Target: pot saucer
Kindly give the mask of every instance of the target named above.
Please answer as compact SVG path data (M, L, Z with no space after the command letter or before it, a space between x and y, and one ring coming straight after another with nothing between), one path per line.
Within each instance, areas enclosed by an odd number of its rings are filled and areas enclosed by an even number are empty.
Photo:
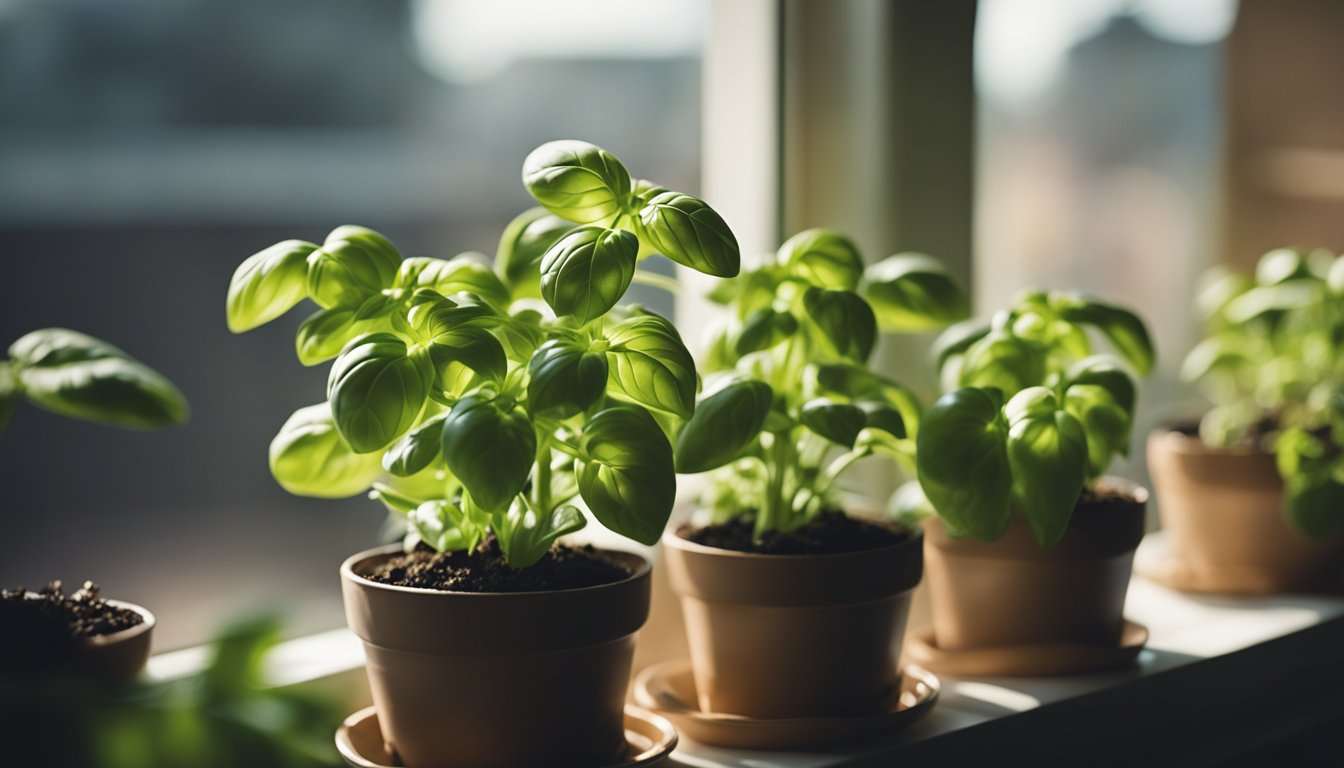
M1309 593L1338 594L1344 591L1344 586L1337 577L1315 579L1293 578L1272 567L1223 567L1205 570L1195 569L1184 559L1169 551L1153 551L1145 554L1142 549L1135 560L1134 572L1145 579L1159 585L1182 592L1213 595L1235 595L1244 596L1289 593Z
M1109 669L1133 662L1149 639L1146 626L1126 619L1120 637L1113 645L1096 645L1080 643L1053 643L958 650L943 650L936 646L931 629L913 634L906 648L908 658L941 674L960 676L1058 676Z
M628 750L618 761L593 768L632 768L657 764L667 757L677 745L678 734L667 719L627 704L624 713L624 724ZM389 754L384 743L375 707L370 706L348 716L336 732L335 740L338 751L348 765L354 768L395 768L402 764Z
M685 658L649 666L635 678L634 699L641 705L665 715L687 737L704 744L743 749L806 749L896 730L909 724L928 711L937 700L941 687L940 680L928 671L912 665L905 668L898 685L893 685L884 711L871 715L759 719L729 714L709 713L699 710L697 693L689 659Z

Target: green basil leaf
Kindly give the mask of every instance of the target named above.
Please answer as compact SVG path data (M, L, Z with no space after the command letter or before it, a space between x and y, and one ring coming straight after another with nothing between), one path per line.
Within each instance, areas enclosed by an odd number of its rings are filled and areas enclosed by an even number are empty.
M608 376L608 363L604 353L594 352L576 342L563 339L553 339L542 344L532 356L529 363L528 408L534 414L546 414L561 418L567 418L592 406L605 393Z
M817 287L838 290L856 290L864 271L864 262L854 242L836 230L817 228L800 232L787 240L777 251L777 262L786 267L790 273Z
M331 368L328 381L328 394L334 422L341 435L356 453L369 453L383 450L415 424L426 403L433 380L433 370L427 355L411 354L403 340L391 333L375 333L356 338L341 353Z
M718 281L706 296L712 301L723 305L734 304L739 318L745 318L760 309L770 307L775 301L781 281L780 276L783 270L776 266L769 266L742 273L735 279Z
M30 402L42 408L63 415L131 429L154 429L185 423L189 414L187 402L180 391L163 376L106 342L72 330L49 328L30 332L19 339L9 348L12 371Z
M450 410L442 428L442 453L449 469L464 485L472 501L487 511L496 512L505 509L524 488L537 454L536 436L527 414L510 399L488 399L479 395L469 395L459 400Z
M1120 405L1109 390L1098 384L1073 384L1065 392L1063 407L1083 425L1086 438L1090 478L1103 473L1115 455L1128 455L1132 420L1131 413Z
M823 391L849 398L865 409L864 401L886 403L897 410L901 419L903 433L898 435L890 429L873 422L868 425L883 429L898 437L916 434L923 412L923 407L917 396L907 387L873 372L866 367L849 363L815 365L817 383ZM888 426L895 428L889 421Z
M579 323L586 323L607 313L623 297L633 278L639 244L637 238L629 232L592 227L580 227L565 235L546 252L541 263L541 291L544 299L559 316L574 316Z
M558 539L585 527L586 519L578 508L572 505L565 505L554 510L546 520L539 522L533 520L521 507L515 507L494 516L494 527L507 563L514 568L523 568L538 562Z
M1047 356L1045 348L1039 343L1000 331L995 331L970 345L964 355L958 381L963 387L996 388L1005 393L1015 393L1025 388L1042 384L1047 374Z
M1049 298L1052 307L1061 317L1069 322L1093 326L1103 334L1111 344L1142 376L1151 371L1154 360L1154 349L1146 326L1138 316L1129 310L1073 294L1051 293Z
M675 497L676 483L672 448L665 434L648 411L636 406L616 406L597 413L584 425L580 446L582 456L575 465L580 495L599 522L610 530L649 546L657 542L670 516Z
M402 258L396 248L382 235L362 227L347 225L333 230L327 237L321 247L307 256L306 289L308 296L323 308L358 305L392 285Z
M663 192L649 201L639 213L641 234L657 252L682 265L713 276L731 278L740 272L740 250L734 235L720 216L700 199L677 192Z
M735 355L741 356L772 347L793 335L798 329L798 323L791 313L777 311L769 307L759 309L747 317L736 337L733 348Z
M496 332L508 358L521 362L528 361L537 348L544 342L547 333L541 328L542 315L535 310L523 309L512 315L500 319Z
M473 550L484 537L484 531L477 527L460 508L443 500L428 500L408 513L408 521L411 528L425 544L439 552L467 550Z
M966 318L969 311L968 300L957 283L939 260L922 254L904 253L888 257L869 268L864 293L874 309L879 325L885 329L895 331L922 331L939 329Z
M655 197L661 194L669 191L667 188L649 180L642 179L638 179L634 181L633 195L637 207L641 208L646 205Z
M1068 411L1058 410L1055 395L1044 387L1033 387L1018 393L1005 407L1010 426L1007 441L1008 462L1012 472L1012 498L1014 506L1024 515L1036 541L1044 548L1051 549L1063 537L1084 484L1088 465L1088 445L1082 425ZM1094 385L1083 386L1103 391Z
M1107 390L1113 399L1114 403L1127 413L1133 413L1136 400L1136 385L1131 375L1111 358L1104 356L1092 356L1079 361L1070 367L1065 377L1069 387L1077 385L1097 385Z
M463 376L458 367L464 367L484 378L496 381L502 380L507 372L507 361L504 349L498 339L485 329L472 325L461 325L450 330L445 330L433 337L426 347L435 372L435 387L458 395L462 390L453 388L462 386Z
M511 293L498 276L486 266L473 258L464 255L448 260L425 257L414 257L402 261L392 287L409 289L430 288L444 297L463 292L470 294L497 308L507 307L511 300Z
M269 464L272 475L285 490L296 495L320 498L338 498L352 496L367 490L382 472L378 456L373 454L355 454L337 433L328 402L298 409L284 424L270 444Z
M523 182L534 198L550 212L570 221L583 224L608 223L623 212L631 196L631 180L627 170L615 156L596 146L582 141L562 140L545 143L531 152L523 162Z
M863 412L865 419L865 427L883 431L896 438L905 438L907 434L905 419L900 409L886 402L864 400L853 403Z
M540 263L545 252L575 226L572 222L550 213L541 207L534 207L524 212L511 221L504 231L497 248L496 257L496 270L504 282L508 285L513 299L526 298L540 298Z
M995 541L1006 531L1011 519L1012 472L1007 454L1007 425L1000 412L1002 397L998 391L990 389L964 388L943 395L926 413L917 437L916 455L918 479L927 498L953 531L984 541Z
M382 467L394 476L409 477L427 468L440 454L442 428L445 416L441 415L433 418L408 432L398 440L382 455Z
M307 257L319 247L315 244L297 240L287 240L268 247L245 260L236 270L231 280L226 301L226 313L228 328L235 333L240 333L262 325L282 315L306 297Z
M372 331L377 323L356 319L357 309L337 307L329 309L321 309L303 321L296 334L296 353L301 363L306 366L314 366L333 358L355 337Z
M954 356L963 354L972 345L989 334L991 330L990 325L979 320L972 319L953 324L937 336L930 349L930 355L935 363L935 369L940 375L948 360Z
M801 408L800 419L802 424L813 432L829 440L847 448L852 447L860 432L867 424L866 414L856 405L835 402L826 398L818 398L810 401Z
M1258 260L1255 272L1256 283L1263 286L1277 285L1293 280L1313 277L1304 253L1296 249L1288 248L1279 248L1266 253Z
M876 338L876 320L872 309L862 297L850 291L841 291L816 288L809 288L804 295L804 307L824 338L837 354L861 363L866 361L871 354Z
M674 454L676 470L681 473L699 473L720 467L737 459L756 441L770 412L773 395L771 388L763 382L751 379L738 379L730 382L702 398L696 406L694 412L677 437Z
M1226 320L1235 325L1244 325L1264 316L1287 311L1304 309L1318 304L1324 296L1320 283L1304 281L1292 281L1273 285L1254 287L1227 303L1223 313Z
M690 418L693 410L697 381L694 361L673 325L661 316L648 314L630 318L613 326L608 333L609 394L615 397L674 414L683 418Z
M1201 319L1208 321L1222 316L1228 303L1249 289L1254 283L1244 275L1219 267L1213 267L1200 276L1197 286L1195 304Z

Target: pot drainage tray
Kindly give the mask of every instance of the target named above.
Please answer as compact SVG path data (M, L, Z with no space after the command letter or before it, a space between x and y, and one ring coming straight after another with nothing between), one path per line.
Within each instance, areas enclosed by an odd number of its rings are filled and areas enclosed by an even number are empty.
M1133 662L1147 642L1149 630L1141 624L1126 620L1117 643L1107 645L1076 643L1053 643L956 650L944 650L935 645L932 629L913 635L906 649L909 658L941 674L961 676L1056 676L1095 671L1117 667Z
M592 768L633 768L658 764L671 753L677 742L677 733L666 719L632 706L626 706L624 714L624 725L628 752L619 761ZM346 763L354 768L396 768L402 764L388 754L382 735L375 706L371 706L349 715L337 731L335 738L337 748Z
M704 744L743 749L808 749L894 731L909 724L924 714L934 705L941 688L938 678L926 670L912 665L905 668L898 684L893 685L884 711L869 715L758 719L736 715L704 712L698 707L698 697L689 659L680 659L651 666L637 676L634 686L635 699L640 705L666 715L684 736Z

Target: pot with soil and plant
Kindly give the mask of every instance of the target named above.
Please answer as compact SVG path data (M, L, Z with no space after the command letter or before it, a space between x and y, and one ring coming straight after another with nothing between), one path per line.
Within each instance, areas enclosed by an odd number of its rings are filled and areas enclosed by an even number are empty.
M954 674L1059 674L1132 660L1144 634L1125 622L1122 611L1135 549L1143 535L1147 491L1131 482L1102 476L1114 457L1127 453L1135 406L1136 382L1124 363L1142 375L1151 369L1154 354L1144 323L1130 311L1072 293L1028 291L988 323L968 322L948 329L933 347L941 375L950 388L924 415L916 445L919 483L933 513L925 521L925 554L934 625L931 636L917 638L910 651L916 660ZM1103 335L1124 361L1097 354L1089 332Z
M339 497L371 490L408 528L405 543L354 555L341 568L348 619L364 643L377 715L389 750L409 766L601 765L615 762L626 748L622 712L636 632L648 616L650 563L640 555L559 545L556 540L585 526L581 502L604 527L643 544L656 543L672 509L676 481L669 432L693 413L698 382L693 360L671 322L642 308L616 306L633 281L661 282L636 267L641 258L656 253L709 275L730 276L738 272L737 242L720 217L701 200L632 178L617 158L592 144L563 140L538 147L523 164L523 183L542 206L519 216L502 234L495 272L466 255L450 260L403 257L389 241L368 229L341 226L320 245L289 240L256 254L238 268L228 294L230 328L242 332L281 315L307 296L321 307L298 330L300 360L311 366L332 358L326 402L296 411L271 444L270 469L283 487L302 496Z
M1282 248L1262 256L1253 278L1225 271L1211 273L1197 300L1209 333L1186 357L1182 377L1199 385L1214 405L1196 425L1156 430L1149 438L1148 459L1169 548L1165 558L1144 564L1143 573L1172 586L1201 592L1258 593L1337 586L1344 569L1344 352L1344 259L1325 251L1305 252Z
M920 533L882 520L848 515L840 492L846 471L868 456L910 465L920 406L908 389L874 372L867 364L880 329L912 331L938 328L964 317L967 302L940 262L917 254L896 255L866 269L855 243L831 230L813 229L790 238L764 266L721 284L710 296L730 309L730 318L713 338L708 355L706 392L676 440L675 455L679 473L709 472L697 525L687 525L663 537L671 588L678 594L687 628L697 708L705 714L762 719L863 716L882 711L898 681L896 654L907 618L911 593L922 577Z
M5 431L20 400L62 416L135 430L152 430L185 423L190 409L183 395L168 379L113 345L77 331L46 327L23 335L8 348L8 358L0 361L0 435ZM65 595L58 580L37 592L19 589L0 592L0 610L6 619L0 622L0 642L7 659L28 659L19 668L35 675L49 675L67 668L102 681L129 681L142 670L148 658L155 619L149 611L135 604L99 599L97 587L89 582L71 595Z

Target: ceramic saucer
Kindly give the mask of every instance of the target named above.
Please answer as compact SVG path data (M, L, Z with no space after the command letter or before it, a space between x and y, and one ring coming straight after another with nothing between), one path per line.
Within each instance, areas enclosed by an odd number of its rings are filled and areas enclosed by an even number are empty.
M657 764L667 757L675 747L678 740L677 733L667 719L635 707L627 706L624 713L624 724L628 752L617 762L593 768L633 768ZM354 768L395 768L401 764L388 754L382 736L375 707L370 706L347 717L336 733L335 740L337 748L346 763Z
M1149 632L1145 626L1126 619L1118 642L1112 645L1096 645L1077 643L1057 643L960 650L944 650L937 647L930 629L913 635L905 648L908 658L941 674L960 676L1058 676L1113 668L1133 662L1147 642Z
M735 715L703 712L699 709L697 693L689 659L680 659L651 666L640 673L634 683L634 697L640 705L666 715L686 737L705 744L744 749L806 749L891 731L904 727L928 711L939 696L941 684L933 674L916 666L906 666L898 685L893 685L884 711L864 716L757 719Z

